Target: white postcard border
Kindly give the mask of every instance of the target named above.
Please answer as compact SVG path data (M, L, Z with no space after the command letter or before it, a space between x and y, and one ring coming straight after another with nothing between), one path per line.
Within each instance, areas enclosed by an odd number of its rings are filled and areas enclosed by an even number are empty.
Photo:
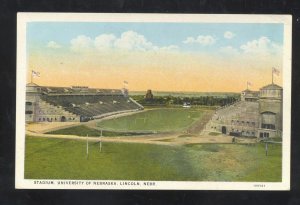
M134 14L106 13L99 14L91 13L17 13L17 77L16 100L16 147L15 170L15 187L18 189L130 189L137 190L141 189L152 190L290 190L290 169L291 121L291 53L292 15L254 15L210 14ZM171 181L139 181L117 180L34 180L24 179L25 143L25 109L26 67L27 63L26 54L26 24L29 22L169 22L226 23L283 23L284 25L283 84L284 89L283 96L283 132L286 137L283 137L282 156L282 182L271 183L267 182L205 182ZM148 185L143 184L148 182Z

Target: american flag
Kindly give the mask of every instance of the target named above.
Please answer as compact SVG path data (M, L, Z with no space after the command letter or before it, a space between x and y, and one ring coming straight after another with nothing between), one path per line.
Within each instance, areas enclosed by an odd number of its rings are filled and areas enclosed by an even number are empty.
M279 76L280 71L277 69L273 67L272 68L272 73L278 76Z
M128 82L126 81L124 81L124 84L128 84Z
M40 77L40 73L36 71L32 70L32 76L35 77Z

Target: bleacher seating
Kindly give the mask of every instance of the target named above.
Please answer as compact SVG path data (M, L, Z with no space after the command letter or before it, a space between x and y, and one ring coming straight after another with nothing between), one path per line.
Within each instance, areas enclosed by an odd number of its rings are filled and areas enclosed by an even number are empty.
M113 113L125 111L136 110L141 109L141 106L140 106L134 102L129 98L118 94L104 95L97 93L99 94L83 95L77 95L79 94L73 95L70 94L66 95L51 95L45 94L41 96L41 99L54 106L60 107L71 113L73 113L80 116L85 117L91 118L107 114L108 113Z
M216 120L220 118L226 119L241 118L248 118L252 119L254 117L258 115L258 103L256 102L240 101L238 102L233 104L222 108L217 110L214 116L213 115L213 120Z
M256 101L253 102L249 101L240 101L233 104L222 107L217 109L211 120L206 125L206 130L213 131L221 132L222 133L226 132L226 134L230 134L230 132L234 132L240 134L237 136L246 136L253 137L256 133L256 129L258 125L259 107L259 103ZM225 128L225 130L222 129Z

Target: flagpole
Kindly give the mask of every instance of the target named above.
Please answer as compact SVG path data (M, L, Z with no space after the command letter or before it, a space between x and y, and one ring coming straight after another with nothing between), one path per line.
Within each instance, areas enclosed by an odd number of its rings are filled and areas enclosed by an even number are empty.
M101 129L101 134L99 144L99 149L101 153L102 150L102 131Z
M87 160L88 158L88 150L89 152L88 145L88 133L86 138L87 140L86 139L87 146L86 144L87 148Z
M272 67L272 84L274 84L273 81L274 69Z
M33 83L33 82L32 79L33 81L33 77L32 73L33 73L31 69L31 83Z

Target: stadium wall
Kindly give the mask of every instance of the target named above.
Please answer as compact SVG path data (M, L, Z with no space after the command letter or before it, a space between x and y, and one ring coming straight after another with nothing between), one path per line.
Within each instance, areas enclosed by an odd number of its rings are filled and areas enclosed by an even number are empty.
M207 131L218 132L226 135L250 137L256 137L261 139L268 138L278 137L282 137L282 88L279 86L274 84L270 84L265 86L258 91L251 91L247 89L241 92L241 101L235 103L231 105L222 107L217 109L211 120L207 123L206 128Z

